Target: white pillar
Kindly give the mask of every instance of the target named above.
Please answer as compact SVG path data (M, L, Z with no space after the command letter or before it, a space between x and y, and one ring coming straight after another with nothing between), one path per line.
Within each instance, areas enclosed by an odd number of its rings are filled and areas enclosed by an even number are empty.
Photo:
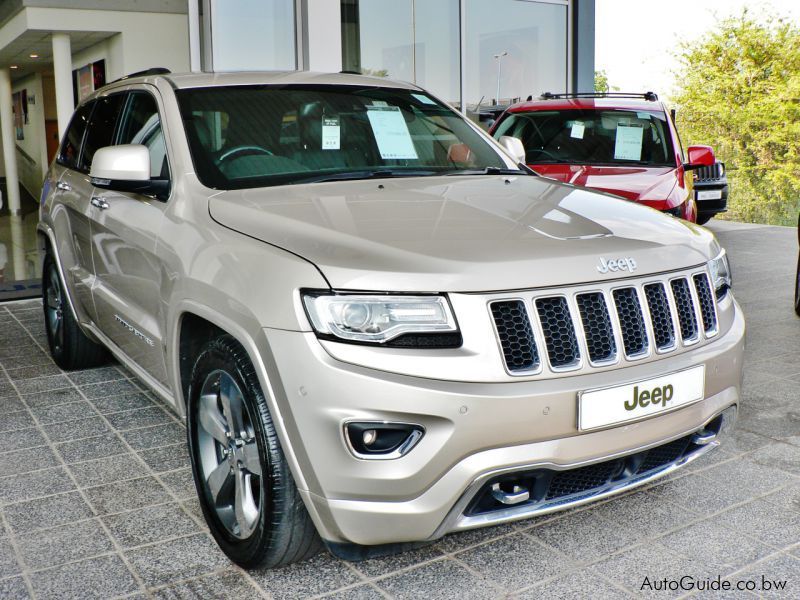
M12 96L10 74L9 68L0 68L0 132L2 136L2 142L6 180L8 205L11 214L19 214L20 208L19 182L17 168L15 135L12 106Z
M63 33L53 33L52 38L54 81L59 138L62 139L67 128L74 109L72 78L72 63L70 35Z

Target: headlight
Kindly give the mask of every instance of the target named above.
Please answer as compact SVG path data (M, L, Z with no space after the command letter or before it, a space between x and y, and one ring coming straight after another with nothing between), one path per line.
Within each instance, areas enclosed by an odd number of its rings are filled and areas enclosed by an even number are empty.
M461 339L455 319L447 299L442 296L337 295L311 292L303 294L303 301L311 322L318 335L352 342L409 346L446 347L460 346Z
M732 276L730 267L727 258L726 251L722 249L718 256L708 262L708 266L711 276L711 280L715 290L718 299L722 298L732 286Z

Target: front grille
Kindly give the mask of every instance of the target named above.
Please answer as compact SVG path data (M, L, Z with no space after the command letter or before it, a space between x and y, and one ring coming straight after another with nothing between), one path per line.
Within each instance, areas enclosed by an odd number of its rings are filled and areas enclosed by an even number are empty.
M614 290L613 294L623 338L623 344L626 356L631 357L640 356L648 351L648 345L645 324L638 296L635 288L630 287Z
M507 371L513 375L532 375L548 367L552 373L582 369L582 356L588 357L588 367L599 368L622 360L649 360L651 343L660 354L672 352L716 335L718 330L716 301L706 271L696 271L670 279L665 275L655 282L652 278L618 287L613 282L585 291L578 290L560 295L546 292L520 299L499 299L489 303Z
M697 338L698 334L698 328L695 314L694 305L688 283L685 278L673 280L670 282L676 305L680 325L681 337L684 342L691 341Z
M512 301L495 302L491 306L497 332L508 370L512 372L522 372L536 370L539 366L539 357L529 318L523 301L516 300Z
M700 310L704 331L708 334L717 330L717 319L708 278L706 274L698 274L693 277L698 298L700 305Z
M616 343L614 338L613 329L605 299L602 293L593 292L577 295L576 300L581 319L589 357L591 361L596 363L613 360L616 356Z
M716 181L722 179L724 172L724 164L718 162L713 165L709 166L700 167L694 170L694 178L695 182Z
M556 369L573 367L579 360L580 356L575 330L566 298L558 295L558 297L542 298L537 299L536 304L551 367Z

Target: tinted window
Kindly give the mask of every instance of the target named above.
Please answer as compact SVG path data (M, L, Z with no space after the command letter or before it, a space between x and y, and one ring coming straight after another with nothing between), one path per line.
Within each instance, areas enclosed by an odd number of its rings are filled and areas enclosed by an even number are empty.
M94 103L93 101L85 104L78 108L71 120L59 152L58 163L66 167L75 169L77 166L82 141Z
M208 188L235 189L305 182L312 178L346 175L351 179L374 176L422 176L508 166L501 154L479 134L457 113L421 91L375 87L293 85L289 86L246 86L184 89L176 91L197 176Z
M81 163L83 169L89 170L95 153L98 149L112 145L115 128L124 97L124 94L114 94L97 100L90 121L85 141Z
M551 110L509 114L499 125L493 134L496 139L506 135L519 138L525 147L527 164L548 164L563 163L609 165L675 166L673 148L665 113L657 110L643 111L610 109L606 110Z
M165 143L160 121L156 100L152 95L146 92L133 92L131 96L123 116L118 140L118 144L138 144L145 145L150 151L151 177L169 179L169 174Z

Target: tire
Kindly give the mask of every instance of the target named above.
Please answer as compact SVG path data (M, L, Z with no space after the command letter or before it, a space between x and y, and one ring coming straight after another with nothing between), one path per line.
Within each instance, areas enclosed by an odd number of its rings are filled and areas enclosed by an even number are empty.
M322 543L299 494L280 445L265 398L251 362L242 346L230 335L223 335L206 344L193 366L187 411L187 432L190 456L196 488L204 515L211 532L221 549L231 560L245 569L278 567L311 557L322 548Z
M800 317L800 256L799 254L798 259L795 282L794 305L794 309L796 314Z
M43 268L42 287L45 324L49 349L54 362L64 370L73 370L94 367L104 364L108 359L108 352L106 348L90 339L81 329L75 319L68 295L66 293L53 257L49 252L45 257Z
M698 213L696 223L699 225L704 225L710 221L714 216L714 214L707 214L705 215Z

